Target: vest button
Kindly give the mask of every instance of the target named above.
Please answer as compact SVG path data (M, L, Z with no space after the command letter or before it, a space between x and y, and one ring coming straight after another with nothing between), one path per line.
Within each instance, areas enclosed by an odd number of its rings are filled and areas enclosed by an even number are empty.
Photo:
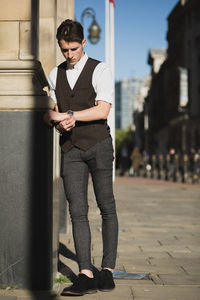
M74 97L75 96L73 92L71 95L71 97Z

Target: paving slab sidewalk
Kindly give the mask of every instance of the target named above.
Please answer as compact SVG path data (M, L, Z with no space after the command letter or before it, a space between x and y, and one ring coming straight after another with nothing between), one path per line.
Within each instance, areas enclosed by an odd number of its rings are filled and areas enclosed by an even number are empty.
M95 294L82 296L82 299L89 300L101 299L110 300L114 299L159 300L200 300L200 189L200 185L193 185L169 182L156 180L131 177L117 177L114 186L119 222L119 241L116 271L139 273L149 273L151 280L133 280L115 279L116 289L108 293L98 292ZM89 188L89 215L92 237L92 257L94 265L99 269L101 262L102 247L101 240L101 220L93 192L91 182ZM28 299L41 300L38 298L30 298L30 295L23 293L17 295L18 291L8 291L3 294L0 290L0 300L24 300ZM67 235L61 235L60 240L71 253L74 253L74 249L71 231L71 226L69 222ZM61 255L60 258L63 264L74 273L78 274L78 269L76 261ZM62 297L60 296L55 299L74 299L74 297ZM59 286L60 292L66 284Z

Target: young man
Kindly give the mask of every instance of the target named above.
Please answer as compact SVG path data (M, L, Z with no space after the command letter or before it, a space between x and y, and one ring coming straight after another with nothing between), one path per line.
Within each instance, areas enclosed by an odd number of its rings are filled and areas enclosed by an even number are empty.
M105 64L90 58L84 53L84 48L86 41L84 40L83 29L80 23L70 20L65 20L59 27L57 31L57 38L60 49L65 58L64 62L50 72L49 79L50 90L51 96L56 104L56 110L47 112L44 117L45 122L50 126L55 125L57 130L61 133L60 141L61 149L61 175L63 180L66 196L69 203L69 208L72 224L74 243L80 271L77 282L68 288L63 289L62 295L81 295L96 292L98 289L106 291L112 290L115 286L112 274L115 266L118 234L118 225L112 183L112 173L113 151L112 141L106 121L113 99L112 83L110 73L108 68ZM91 237L88 216L88 201L87 197L88 181L89 172L91 173L96 200L101 213L102 219L103 258L98 283L94 277L90 251Z

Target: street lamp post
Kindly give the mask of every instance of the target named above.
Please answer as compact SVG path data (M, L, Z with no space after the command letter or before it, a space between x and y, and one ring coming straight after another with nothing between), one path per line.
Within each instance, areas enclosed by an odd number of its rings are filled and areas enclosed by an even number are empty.
M115 87L114 72L115 74L114 65L114 57L115 52L114 47L114 0L105 0L105 50L106 62L109 66L111 71L112 76L113 88L113 99L114 99L111 111L110 112L108 119L108 123L111 131L111 135L113 139L114 145L114 149L115 147ZM93 44L95 44L99 41L100 37L101 28L99 26L96 21L96 15L95 11L91 8L87 8L82 12L81 17L81 22L83 26L84 16L86 15L93 18L93 21L88 30L89 34L88 37L89 41ZM115 177L115 168L113 168L113 180Z
M100 37L101 28L99 26L96 21L96 14L93 8L87 8L82 12L81 17L81 22L83 26L83 23L85 15L86 15L93 18L92 24L90 26L88 30L89 34L88 37L89 41L93 44L95 44L99 41Z

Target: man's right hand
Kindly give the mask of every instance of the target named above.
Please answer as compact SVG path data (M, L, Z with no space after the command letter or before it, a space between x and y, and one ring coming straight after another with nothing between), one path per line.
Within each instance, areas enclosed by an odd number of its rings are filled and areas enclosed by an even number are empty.
M75 118L73 116L69 116L68 118L58 123L60 124L56 125L56 129L61 133L65 132L66 130L67 132L70 131L74 126L75 128Z

